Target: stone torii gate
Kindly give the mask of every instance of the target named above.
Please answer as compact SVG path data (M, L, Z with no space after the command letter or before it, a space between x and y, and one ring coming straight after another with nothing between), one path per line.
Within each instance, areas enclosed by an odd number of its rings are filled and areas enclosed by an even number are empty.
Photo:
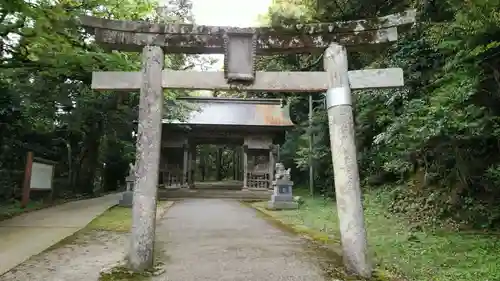
M81 24L95 34L96 41L104 47L124 51L142 51L142 72L93 72L92 88L98 90L140 90L139 119L137 145L136 176L133 204L133 223L128 260L130 269L141 271L153 265L153 247L155 231L156 204L163 101L163 88L225 90L236 88L241 90L287 92L326 92L337 202L344 262L348 270L365 277L370 277L372 268L368 258L355 144L351 96L351 89L403 87L403 71L397 68L348 71L346 47L358 52L366 45L392 42L398 39L398 27L415 23L415 9L401 13L372 19L331 23L303 24L277 27L243 28L113 20L84 16L80 18ZM255 56L292 53L313 53L324 51L324 72L256 72L254 66ZM207 72L164 70L164 53L204 54L221 53L225 54L224 72Z

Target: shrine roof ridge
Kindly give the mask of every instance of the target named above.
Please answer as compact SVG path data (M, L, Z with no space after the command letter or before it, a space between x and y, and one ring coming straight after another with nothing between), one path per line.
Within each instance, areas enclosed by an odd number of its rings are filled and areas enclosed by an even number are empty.
M294 125L290 118L288 105L282 106L280 99L255 99L233 98L203 97L184 97L178 99L194 105L189 114L185 120L163 120L163 124L174 124L195 125L203 127L210 126L237 126L260 127L271 127L278 128L293 127Z
M188 96L183 97L179 97L176 99L189 102L210 103L228 103L237 104L241 103L246 104L264 104L277 105L281 105L283 100L276 98L246 98L224 97L206 97Z
M296 34L313 35L317 34L350 33L388 28L415 23L416 9L410 9L402 12L380 17L371 18L369 19L323 23L292 24L281 26L245 27L217 26L191 24L173 23L158 23L147 21L115 20L107 19L84 15L79 16L79 21L81 25L96 29L102 29L138 33L149 33L175 35L222 35L225 33L252 33L269 35L274 34Z

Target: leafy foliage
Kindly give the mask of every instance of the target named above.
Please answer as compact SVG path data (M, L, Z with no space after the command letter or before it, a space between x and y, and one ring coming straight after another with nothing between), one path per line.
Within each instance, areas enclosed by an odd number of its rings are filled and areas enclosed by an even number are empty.
M91 14L99 17L121 19L139 19L150 18L157 1L143 0L98 0L84 1L60 0L56 1L42 0L38 1L4 0L0 3L0 70L0 172L9 173L11 180L0 187L0 200L18 196L20 181L16 173L23 169L25 155L28 150L34 151L35 156L51 159L58 162L56 174L58 181L55 187L60 196L69 193L82 193L93 194L103 191L116 189L127 173L128 165L134 158L135 147L133 133L137 116L138 93L126 93L96 92L90 89L92 70L120 70L124 71L139 70L141 61L138 53L106 52L94 43L92 36L76 24L77 15ZM181 118L186 110L172 101L183 92L165 92L167 109L165 118ZM166 64L171 69L185 68L185 55L166 56ZM175 20L181 20L190 15L189 7L180 7Z
M372 185L393 182L405 183L406 188L395 188L394 211L420 215L416 219L429 222L445 219L473 227L498 227L500 211L495 203L500 195L498 188L499 178L499 112L500 14L497 8L500 4L498 0L448 1L320 1L281 0L275 2L263 20L273 24L346 20L387 14L413 7L419 9L418 25L402 36L398 42L381 52L351 53L349 59L351 69L369 68L400 67L405 71L405 87L399 89L359 91L355 93L356 138L361 172L366 183ZM319 102L315 105L312 129L308 130L307 115L307 98L298 94L290 99L293 118L300 127L287 136L287 141L282 148L284 161L297 166L296 174L308 168L309 154L313 156L317 182L317 192L330 190L333 180L326 111ZM318 56L288 55L261 59L259 66L271 70L319 70ZM313 151L309 151L307 137L310 130L314 136ZM299 178L307 178L305 174Z

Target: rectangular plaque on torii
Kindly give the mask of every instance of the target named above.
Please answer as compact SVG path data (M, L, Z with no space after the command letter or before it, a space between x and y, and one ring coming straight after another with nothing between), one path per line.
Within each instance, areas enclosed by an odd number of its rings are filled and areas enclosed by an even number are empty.
M234 31L229 31L224 34L224 76L228 84L238 83L239 84L252 84L255 80L255 61L257 37L255 32L248 32L242 31L238 32Z

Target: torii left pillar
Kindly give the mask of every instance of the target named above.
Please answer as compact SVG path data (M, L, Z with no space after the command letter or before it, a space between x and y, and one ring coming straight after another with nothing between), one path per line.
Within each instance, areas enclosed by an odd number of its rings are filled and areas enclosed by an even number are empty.
M130 240L130 246L127 258L129 268L134 271L141 272L153 266L157 196L157 190L160 154L162 130L163 103L162 72L164 64L164 54L162 48L155 46L147 46L143 48L142 59L142 78L140 94L137 147L136 158L136 174L132 212L132 226Z

